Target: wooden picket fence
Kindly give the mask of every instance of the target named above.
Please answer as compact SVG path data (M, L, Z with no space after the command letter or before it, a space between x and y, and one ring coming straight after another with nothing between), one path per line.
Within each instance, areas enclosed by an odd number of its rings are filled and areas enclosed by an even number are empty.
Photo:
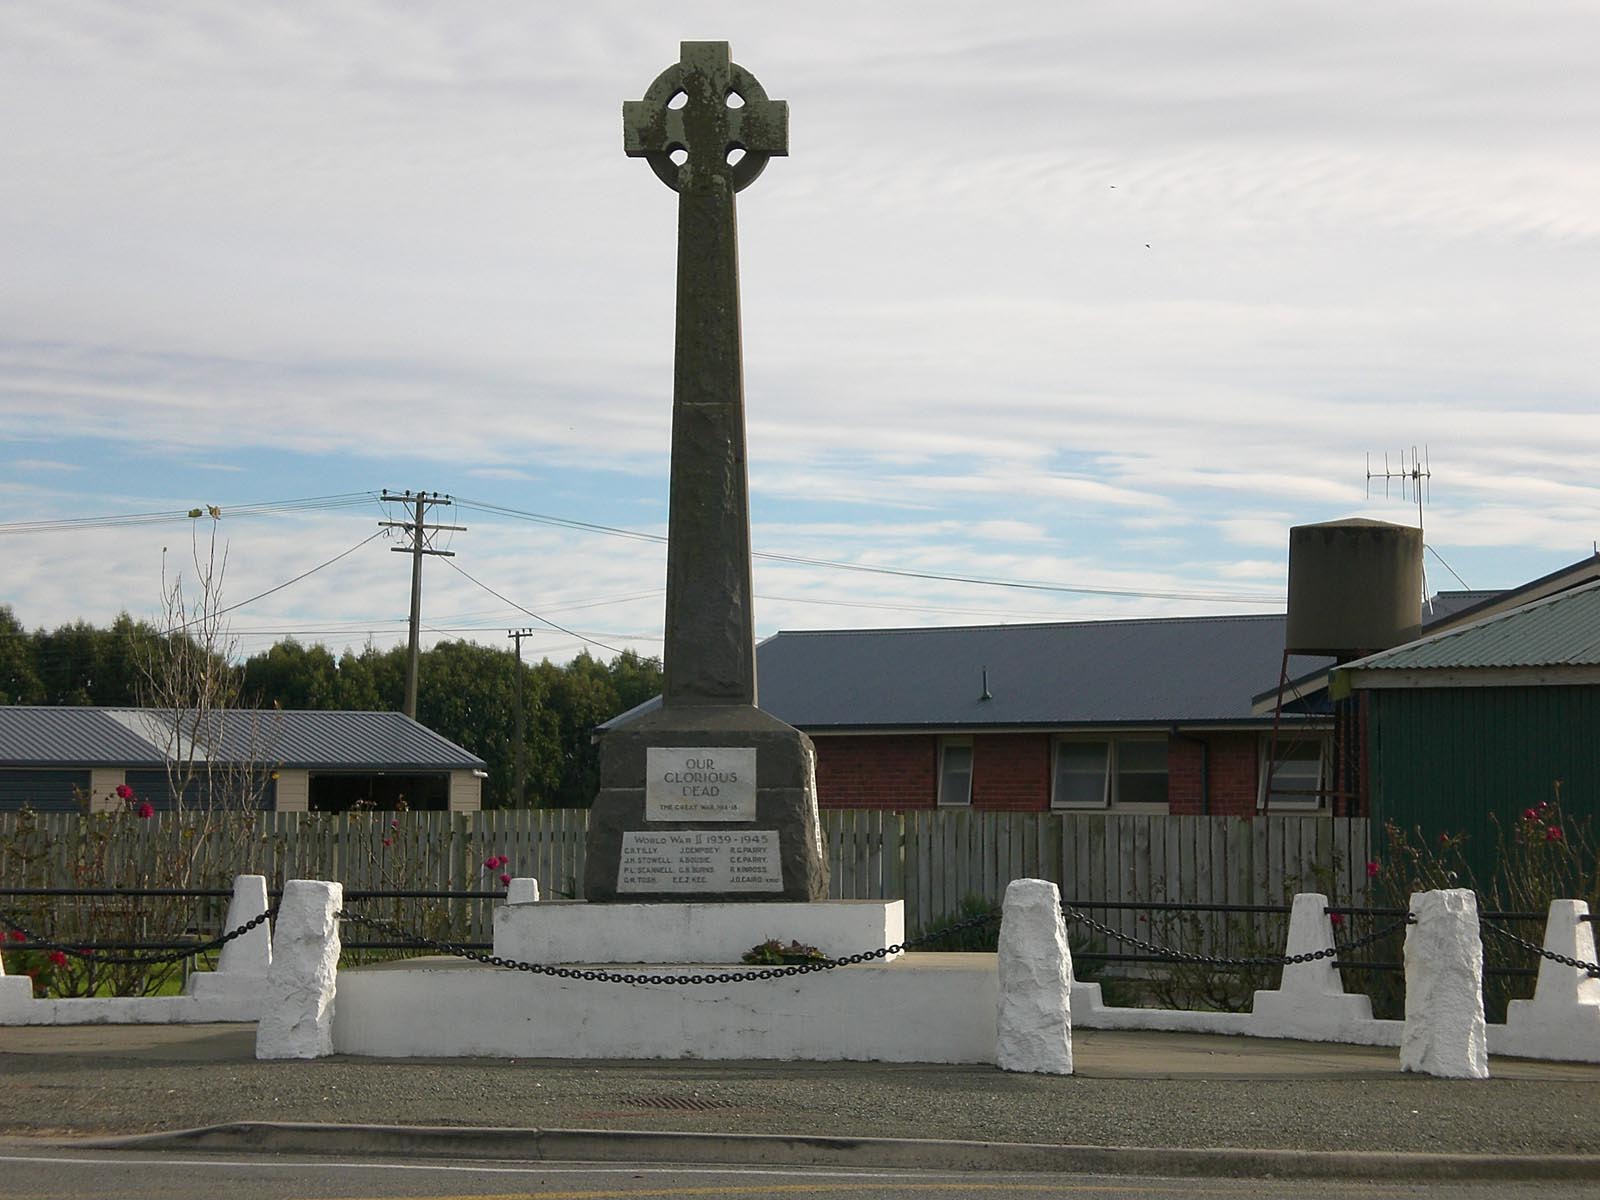
M1173 901L1197 904L1279 904L1297 890L1322 891L1341 903L1364 903L1369 830L1367 820L1277 814L1252 818L1101 813L825 810L822 815L834 899L904 899L908 933L955 912L969 896L998 902L1011 878L1032 877L1056 881L1065 899L1124 902ZM158 814L154 817L0 813L0 887L80 887L152 877L151 864L184 861L189 886L219 886L241 871L263 874L275 888L291 877L338 880L348 889L439 891L494 890L502 873L536 877L546 898L581 897L587 810L535 809L472 813L240 814ZM492 901L396 901L378 915L487 942L492 928ZM1141 933L1138 914L1114 911L1103 918L1124 933ZM505 867L487 868L485 859L507 857Z

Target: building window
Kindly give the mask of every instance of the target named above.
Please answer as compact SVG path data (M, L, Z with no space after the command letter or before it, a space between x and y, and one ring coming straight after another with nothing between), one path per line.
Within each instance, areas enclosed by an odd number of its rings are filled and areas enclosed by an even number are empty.
M1056 743L1052 806L1064 808L1105 808L1109 801L1109 775L1110 742L1102 740L1063 740Z
M1316 737L1280 737L1275 746L1268 735L1261 741L1261 767L1259 773L1258 807L1272 809L1317 809L1323 807L1327 788L1328 760L1324 738Z
M970 806L973 752L971 738L942 738L940 742L939 780L937 801L939 805Z
M1063 738L1056 742L1051 807L1067 809L1104 808L1165 808L1168 801L1167 748L1165 740Z
M1124 740L1116 743L1116 794L1113 802L1121 806L1154 806L1164 808L1168 805L1168 779L1167 746L1165 740Z

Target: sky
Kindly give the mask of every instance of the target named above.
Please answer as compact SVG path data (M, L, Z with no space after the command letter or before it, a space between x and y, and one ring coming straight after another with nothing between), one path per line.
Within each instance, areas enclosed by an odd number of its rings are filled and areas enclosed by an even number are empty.
M1289 526L1355 516L1416 523L1413 489L1366 476L1424 457L1428 589L1508 587L1590 555L1600 532L1600 72L1600 9L1591 4L1309 2L717 3L206 3L0 0L0 598L28 628L159 613L164 570L193 584L191 507L218 505L222 597L241 656L290 635L339 650L404 642L411 563L377 522L405 518L383 489L448 493L432 519L459 526L424 567L423 635L508 646L507 629L529 626L528 657L662 648L677 198L622 147L621 114L690 39L720 39L790 113L790 148L737 201L758 632L1282 611Z

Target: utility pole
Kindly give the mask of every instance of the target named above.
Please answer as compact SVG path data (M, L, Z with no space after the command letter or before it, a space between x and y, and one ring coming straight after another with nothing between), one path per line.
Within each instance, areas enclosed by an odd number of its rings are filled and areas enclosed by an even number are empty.
M385 489L380 496L380 501L404 503L413 507L413 519L408 521L379 521L380 527L404 529L410 536L409 545L392 547L391 551L409 553L413 556L409 629L409 648L404 713L414 720L416 716L422 569L423 555L451 557L454 553L433 547L433 535L440 531L465 531L465 526L429 524L425 520L428 509L435 506L448 506L453 502L449 496L421 491L398 493Z
M521 640L536 632L530 628L508 630L507 636L515 641L515 767L513 805L520 808L525 804L525 733L523 699L523 668L521 652Z

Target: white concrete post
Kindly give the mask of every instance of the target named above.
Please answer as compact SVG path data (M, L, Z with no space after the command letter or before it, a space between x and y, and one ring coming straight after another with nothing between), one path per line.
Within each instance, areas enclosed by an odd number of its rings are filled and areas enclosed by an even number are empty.
M507 887L506 903L517 904L537 903L540 899L540 893L537 879L530 877L513 877Z
M271 961L271 922L263 923L223 946L216 971L246 975L265 976ZM268 908L267 880L262 875L239 875L234 878L233 890L223 932L229 932L264 914Z
M253 1015L261 997L271 960L271 922L264 922L247 933L224 945L215 971L192 973L186 982L185 993L198 999L248 1005L244 1010ZM267 911L268 897L265 876L241 875L236 877L223 932L238 928Z
M1400 1049L1401 1070L1454 1078L1488 1078L1487 1039L1482 996L1483 957L1475 893L1467 889L1446 889L1412 895L1409 907L1417 922L1408 927L1404 953L1406 983L1405 1020Z
M1541 957L1535 993L1531 1000L1512 1000L1508 1005L1506 1024L1496 1048L1496 1053L1591 1062L1600 1061L1600 981L1582 970ZM1596 941L1586 902L1574 900L1554 900L1549 908L1543 946L1546 951L1589 963L1596 962Z
M1363 994L1346 994L1332 955L1309 962L1284 966L1279 989L1256 991L1252 1008L1254 1031L1261 1036L1304 1038L1308 1040L1346 1041L1360 1038L1372 1016L1370 999ZM1294 895L1287 934L1286 956L1295 956L1327 950L1335 944L1326 895L1307 893Z
M257 1028L256 1055L257 1059L314 1058L332 1054L332 1028L340 940L339 923L335 916L342 908L342 884L293 879L285 884L272 943L272 961L264 984L262 1008Z
M1071 957L1056 884L1040 879L1012 880L1005 893L999 941L998 968L1000 989L997 1018L996 1063L1006 1071L1067 1074L1073 1073L1070 1003Z

